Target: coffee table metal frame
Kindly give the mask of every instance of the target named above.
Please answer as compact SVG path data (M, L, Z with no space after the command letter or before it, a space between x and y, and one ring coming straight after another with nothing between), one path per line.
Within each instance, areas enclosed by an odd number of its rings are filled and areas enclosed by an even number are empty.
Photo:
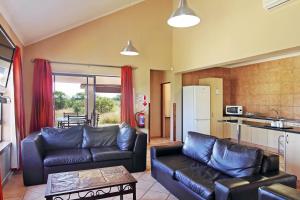
M120 196L120 200L123 200L123 195L129 194L133 193L133 200L136 200L136 184L137 182L134 177L130 177L132 178L132 180L127 182L123 182L119 184L108 184L104 186L98 186L87 188L80 188L63 192L51 193L51 173L48 178L48 180L46 192L45 196L46 200L95 200L100 199L117 196ZM112 188L116 188L115 192Z

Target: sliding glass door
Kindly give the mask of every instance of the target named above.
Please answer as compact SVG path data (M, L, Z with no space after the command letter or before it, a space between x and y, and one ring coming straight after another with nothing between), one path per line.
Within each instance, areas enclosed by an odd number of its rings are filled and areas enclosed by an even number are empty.
M120 121L120 77L112 76L81 75L67 74L60 74L53 74L54 86L54 98L55 106L54 110L55 114L55 123L58 127L67 128L76 125L88 124L92 126L101 126L114 124L118 124Z
M97 76L96 79L95 95L96 97L96 105L95 109L98 116L100 116L99 120L98 121L98 125L107 125L116 124L120 123L120 107L121 85L120 87L121 82L120 77L105 77Z

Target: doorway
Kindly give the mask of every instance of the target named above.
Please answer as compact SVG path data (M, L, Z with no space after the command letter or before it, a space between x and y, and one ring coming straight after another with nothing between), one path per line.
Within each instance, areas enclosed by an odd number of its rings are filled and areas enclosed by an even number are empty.
M165 141L168 142L171 140L171 109L172 111L171 104L171 83L168 77L170 71L156 70L150 70L150 108L149 125L150 123L149 131L149 135L150 143L163 142Z
M161 83L161 129L162 137L165 138L170 138L170 133L171 111L171 107L170 109L171 103L171 82Z

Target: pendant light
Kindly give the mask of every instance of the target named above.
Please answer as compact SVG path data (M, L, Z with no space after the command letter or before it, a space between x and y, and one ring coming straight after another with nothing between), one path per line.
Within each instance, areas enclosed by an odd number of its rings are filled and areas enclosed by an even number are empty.
M139 53L135 47L133 45L130 39L127 43L127 46L123 48L123 49L120 53L121 55L130 56L135 56L139 55Z
M200 23L200 18L196 15L194 11L188 7L187 2L187 0L180 0L179 7L176 9L168 20L168 24L173 27L180 28L191 27L196 25Z

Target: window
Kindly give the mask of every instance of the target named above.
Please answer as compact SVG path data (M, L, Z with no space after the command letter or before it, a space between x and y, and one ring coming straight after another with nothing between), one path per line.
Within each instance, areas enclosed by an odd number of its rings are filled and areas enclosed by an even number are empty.
M83 75L61 74L53 74L54 85L55 117L55 122L58 127L66 128L75 125L88 124L94 126L101 126L113 124L118 124L120 121L120 77L97 76L93 75Z

